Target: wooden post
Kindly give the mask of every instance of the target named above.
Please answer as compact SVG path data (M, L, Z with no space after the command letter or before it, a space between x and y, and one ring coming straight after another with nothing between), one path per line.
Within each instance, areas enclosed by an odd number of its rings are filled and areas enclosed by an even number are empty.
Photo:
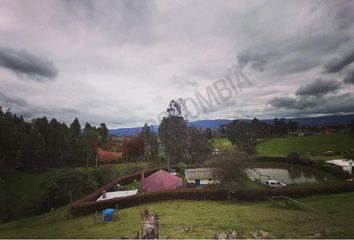
M115 213L114 218L115 222L118 218L118 204L116 204L115 207L115 212L114 215Z

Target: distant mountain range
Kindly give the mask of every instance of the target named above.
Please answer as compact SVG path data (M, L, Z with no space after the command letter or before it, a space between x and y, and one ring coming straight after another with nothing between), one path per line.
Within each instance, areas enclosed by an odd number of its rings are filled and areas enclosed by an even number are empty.
M334 115L318 117L291 118L286 119L287 121L292 120L296 121L302 126L307 126L316 125L327 126L345 124L349 124L354 118L354 113L349 115ZM213 129L217 128L221 125L230 123L233 120L225 119L216 119L214 120L201 120L189 122L189 126L195 126L202 129L209 128ZM131 128L125 128L109 129L110 135L119 136L133 136L141 132L142 127L133 127ZM272 123L274 119L258 119L268 123ZM153 131L157 133L159 125L153 125ZM251 121L251 119L237 119L243 121Z

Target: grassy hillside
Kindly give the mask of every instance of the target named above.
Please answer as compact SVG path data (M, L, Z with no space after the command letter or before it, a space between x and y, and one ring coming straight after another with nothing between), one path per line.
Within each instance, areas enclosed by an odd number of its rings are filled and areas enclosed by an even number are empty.
M315 156L322 156L324 151L345 152L349 152L354 146L354 139L351 135L343 134L335 134L333 135L305 136L301 137L292 137L274 138L261 143L257 145L257 154L264 156L286 156L290 152L297 152L303 154L309 153Z
M29 173L18 171L12 171L7 173L3 180L4 185L3 186L5 191L16 197L11 206L8 206L14 209L14 215L16 216L25 215L33 212L33 206L36 206L42 190L42 185L47 177L60 171L60 168L34 173ZM144 162L138 162L134 163L127 163L111 164L112 168L121 175L125 175L129 172L135 171L134 169L148 168L148 164ZM92 170L95 168L93 167L86 168L80 167L76 169L85 170Z
M354 238L354 211L347 211L354 208L354 193L312 197L299 199L304 203L318 210L320 214L294 207L286 208L279 207L269 202L250 203L233 201L193 201L181 200L152 203L126 209L119 211L119 218L117 222L104 223L97 219L97 223L93 223L93 214L69 220L66 220L66 207L47 214L0 225L0 238L108 238L133 237L140 225L140 210L145 206L161 216L160 229L162 238L170 237L177 238L212 238L216 231L225 230L234 230L249 233L261 229L267 231L275 238L305 238L318 232L324 227L329 233L328 238ZM186 224L193 226L192 232L188 233L184 232L182 227Z

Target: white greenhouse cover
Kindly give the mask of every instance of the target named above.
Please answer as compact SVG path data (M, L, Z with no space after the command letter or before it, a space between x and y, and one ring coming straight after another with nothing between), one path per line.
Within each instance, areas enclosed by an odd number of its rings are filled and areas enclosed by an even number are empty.
M106 194L106 198L103 198L102 194L96 201L106 200L108 199L124 197L135 195L137 194L138 190L138 189L134 190L121 191L107 192Z

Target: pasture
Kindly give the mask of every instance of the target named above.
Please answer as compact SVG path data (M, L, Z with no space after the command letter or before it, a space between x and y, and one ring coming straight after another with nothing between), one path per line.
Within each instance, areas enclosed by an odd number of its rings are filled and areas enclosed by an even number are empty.
M354 137L348 134L335 134L331 135L305 136L297 137L289 136L285 137L273 138L260 143L256 146L257 155L264 156L285 156L291 152L296 152L300 154L308 154L312 156L322 157L325 159L331 159L339 157L343 157L345 152L349 153L354 147ZM324 152L331 151L335 152L335 155L331 156L324 156Z
M95 222L92 214L68 220L66 218L68 206L61 208L49 213L0 225L0 238L110 238L133 237L140 228L140 210L146 206L152 211L157 213L161 216L160 229L160 238L212 238L217 231L225 231L232 230L243 232L246 236L260 229L269 232L271 237L278 238L307 238L324 229L328 232L328 238L352 238L354 234L354 212L348 209L354 209L354 193L339 194L324 196L317 196L299 199L303 203L317 210L320 214L296 206L280 207L268 201L251 203L236 201L199 201L175 200L151 203L118 211L118 221L105 223L100 220L100 216L97 217ZM192 226L192 231L188 233L183 230L185 225Z

